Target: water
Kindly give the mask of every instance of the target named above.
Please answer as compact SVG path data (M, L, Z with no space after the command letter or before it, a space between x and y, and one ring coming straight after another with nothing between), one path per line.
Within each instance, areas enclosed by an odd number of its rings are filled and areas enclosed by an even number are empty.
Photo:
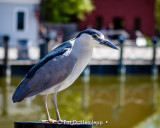
M92 120L103 123L101 127L97 124L99 128L148 128L152 127L155 128L159 128L160 124L160 97L159 84L160 80L159 78L155 80L150 76L113 76L93 76L89 77L81 77L70 87L62 92L58 93L58 105L61 116L61 118L67 120L88 121L92 121ZM19 103L13 104L11 100L12 95L15 89L23 77L15 77L7 78L1 77L0 80L0 128L13 128L13 121L37 121L45 119L45 114L44 109L42 103L42 96L38 96L33 100L27 99ZM55 114L51 100L51 96L49 96L48 101L48 105L51 117L55 119ZM93 126L96 127L96 125Z

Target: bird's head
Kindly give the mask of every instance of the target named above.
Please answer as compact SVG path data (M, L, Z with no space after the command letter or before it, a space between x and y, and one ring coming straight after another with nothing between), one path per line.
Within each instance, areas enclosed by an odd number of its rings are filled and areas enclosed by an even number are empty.
M97 46L104 45L110 47L114 49L118 49L117 50L119 49L112 43L108 40L104 38L104 35L100 32L94 29L87 29L81 32L77 35L76 39L80 40L80 41L85 43L89 45L94 47Z

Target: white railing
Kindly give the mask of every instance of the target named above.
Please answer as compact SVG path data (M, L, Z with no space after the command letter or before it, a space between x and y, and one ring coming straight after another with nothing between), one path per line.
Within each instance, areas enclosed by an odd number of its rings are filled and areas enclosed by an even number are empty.
M135 45L129 45L124 42L123 53L123 60L129 60L133 61L136 60L151 61L153 57L153 48L152 46L146 47L139 47ZM95 47L93 55L92 60L113 60L118 61L120 57L120 52L116 50L114 50L110 48L100 47ZM33 45L35 46L31 46L25 47L25 48L27 52L24 54L27 54L28 58L29 59L34 60L38 60L40 57L40 49L39 45ZM20 49L15 47L13 48L9 48L8 55L10 60L14 60L18 59L18 55L21 54L19 50L17 49ZM157 45L157 49L156 58L159 62L160 60L160 45ZM4 47L0 47L0 60L4 59Z

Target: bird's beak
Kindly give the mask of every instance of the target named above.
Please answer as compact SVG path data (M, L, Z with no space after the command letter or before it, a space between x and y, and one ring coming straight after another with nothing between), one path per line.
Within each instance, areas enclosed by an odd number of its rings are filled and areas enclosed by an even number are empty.
M117 47L112 43L108 40L104 39L99 39L97 40L101 43L100 44L110 47L114 49L119 50L118 47Z

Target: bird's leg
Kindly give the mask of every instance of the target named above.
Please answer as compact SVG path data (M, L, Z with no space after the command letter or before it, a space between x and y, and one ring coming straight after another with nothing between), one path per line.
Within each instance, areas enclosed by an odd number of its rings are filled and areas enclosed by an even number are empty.
M57 92L55 92L52 98L52 100L55 110L57 118L57 121L61 121L60 115L58 110L57 103Z
M47 122L51 123L56 121L54 119L53 121L50 117L47 104L47 99L48 95L44 95L43 97L43 101L42 99L43 103L45 109L46 115L47 120L41 120L41 122Z
M47 120L50 120L51 119L49 113L47 103L47 99L48 95L44 95L43 98L43 104L45 109L46 115Z

